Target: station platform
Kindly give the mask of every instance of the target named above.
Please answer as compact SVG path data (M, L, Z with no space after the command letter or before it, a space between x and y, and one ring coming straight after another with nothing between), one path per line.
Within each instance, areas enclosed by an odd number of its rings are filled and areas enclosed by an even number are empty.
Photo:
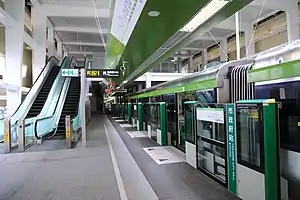
M43 151L0 155L0 174L1 178L0 185L0 199L11 200L48 200L52 199L67 200L153 200L159 199L162 200L234 200L239 199L229 193L223 188L203 174L186 164L180 154L170 147L162 147L158 145L150 139L134 132L133 128L104 115L93 115L92 119L87 128L87 148L81 148L80 142L75 149L67 150ZM164 154L165 158L159 158L152 152L157 151L159 156Z

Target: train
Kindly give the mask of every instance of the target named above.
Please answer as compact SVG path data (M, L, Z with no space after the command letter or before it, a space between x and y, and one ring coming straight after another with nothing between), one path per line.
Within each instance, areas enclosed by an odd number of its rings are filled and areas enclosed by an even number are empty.
M278 46L257 54L250 59L244 59L220 63L204 68L203 70L172 81L166 82L143 90L125 97L125 101L137 102L166 102L167 106L167 128L170 140L169 143L185 152L185 127L184 110L189 108L184 106L186 101L195 101L207 104L220 103L233 103L242 100L265 99L275 99L279 104L280 150L280 157L281 175L288 183L288 193L289 199L300 199L300 97L300 40L296 40ZM244 153L250 156L258 156L254 160L258 162L260 154L256 152L259 147L255 138L249 138L253 144L253 148L244 149Z

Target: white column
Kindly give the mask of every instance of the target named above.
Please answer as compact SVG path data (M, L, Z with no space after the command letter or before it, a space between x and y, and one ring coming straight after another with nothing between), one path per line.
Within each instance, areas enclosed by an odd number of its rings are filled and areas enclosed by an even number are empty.
M6 90L7 102L7 112L8 116L12 115L20 104L21 102L22 73L23 53L23 46L24 40L23 42L24 32L24 12L25 6L24 2L22 3L18 0L6 0L5 3L5 9L15 21L15 23L8 27L5 27L5 49L6 69L4 77L4 82L11 85L12 87L11 89L7 88Z
M178 56L177 59L177 67L178 73L182 73L182 66L183 68L182 64L182 60L180 56ZM179 54L181 53L180 51Z
M240 60L240 55L241 57L240 52L240 36L239 21L239 12L237 12L235 13L235 17L236 33L236 56L237 54L236 58L237 56L236 60Z
M299 32L298 15L298 6L297 2L295 2L295 6L292 7L286 11L286 15L287 31L288 41L292 41L298 39L299 37Z
M47 41L48 53L49 57L51 56L55 56L56 53L55 50L56 52L55 47L54 32L54 28L52 24L49 20L47 20L48 28L48 36Z
M31 12L33 29L32 33L33 37L36 41L39 46L39 48L33 50L33 57L32 72L33 82L35 81L44 67L46 62L46 36L47 18L46 16L39 7L33 7Z
M252 26L245 27L244 30L245 45L246 51L246 57L250 56L255 54L255 47L254 36L252 37L254 30L253 26L251 25Z
M138 84L138 91L144 90L143 89L143 85L142 84Z
M208 60L208 54L207 49L203 49L202 52L202 67L203 69L206 64L207 64Z
M220 47L219 51L220 55L220 61L224 61L224 62L228 61L228 54L227 56L228 52L228 45L227 38L220 41Z
M57 57L61 62L63 58L63 47L62 43L58 38L57 40Z
M190 73L193 73L194 69L194 67L193 56L191 52L189 53L188 62L188 71L186 72Z
M151 86L151 75L148 73L146 73L146 88L150 88Z
M63 46L62 45L63 49L63 57L70 55L69 54L67 49Z

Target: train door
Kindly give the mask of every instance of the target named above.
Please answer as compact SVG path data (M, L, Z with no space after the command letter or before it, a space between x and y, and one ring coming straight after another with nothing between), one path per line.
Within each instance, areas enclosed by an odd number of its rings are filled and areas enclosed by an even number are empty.
M228 151L233 151L236 149L237 160L236 158L236 168L234 165L234 160L228 159L229 173L229 190L244 200L275 200L286 199L286 197L281 198L281 182L284 183L285 181L280 179L279 148L278 107L278 105L274 99L268 100L250 100L238 101L235 106L236 120L235 127L228 127L227 131L232 130L236 130L236 140L234 134L228 138L228 142L236 142L236 148L230 150L230 144Z

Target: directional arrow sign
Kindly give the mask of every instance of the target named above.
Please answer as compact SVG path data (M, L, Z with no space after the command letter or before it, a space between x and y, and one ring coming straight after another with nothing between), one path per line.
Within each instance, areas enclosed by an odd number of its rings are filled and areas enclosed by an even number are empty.
M62 76L65 77L79 77L79 70L77 69L61 69Z

